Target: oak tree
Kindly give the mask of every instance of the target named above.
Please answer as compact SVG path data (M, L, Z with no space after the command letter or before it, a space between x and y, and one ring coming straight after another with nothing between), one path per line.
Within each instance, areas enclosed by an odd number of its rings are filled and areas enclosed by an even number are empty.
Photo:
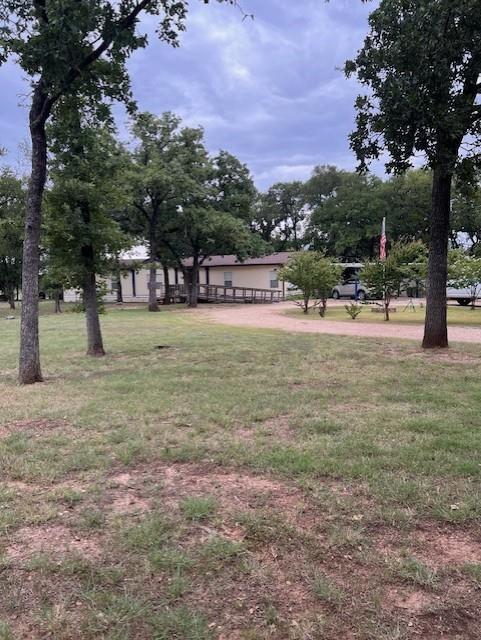
M168 44L177 45L179 31L184 29L188 6L187 0L0 0L0 64L11 57L30 79L31 93L29 124L32 152L31 171L27 202L23 256L22 308L19 377L21 383L33 383L42 380L38 330L38 292L39 254L42 202L47 173L47 149L46 125L61 97L82 96L97 104L106 97L131 103L130 83L126 63L132 52L147 45L147 37L139 28L139 20L144 14L158 18L158 36ZM235 0L216 0L228 2L235 5Z
M365 170L370 160L380 158L385 151L389 156L387 170L401 173L411 166L414 154L422 155L433 174L432 200L430 219L429 259L427 289L427 306L423 347L448 347L446 301L447 259L450 225L450 206L452 182L456 172L469 176L478 160L477 146L481 139L481 107L478 100L481 89L481 3L477 0L460 0L455 3L450 0L381 0L378 8L369 17L370 31L355 60L346 63L346 74L354 74L369 91L357 98L357 128L351 136L351 144L360 161L360 168Z

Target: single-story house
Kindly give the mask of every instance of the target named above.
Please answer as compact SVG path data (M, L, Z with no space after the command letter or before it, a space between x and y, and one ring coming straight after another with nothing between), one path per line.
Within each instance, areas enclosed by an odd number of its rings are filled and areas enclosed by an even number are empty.
M218 285L222 287L230 287L268 290L277 292L284 298L286 291L286 284L278 278L278 272L288 261L293 252L278 252L266 256L239 261L235 255L213 256L205 260L200 269L199 278L199 285ZM121 280L122 298L124 302L147 302L149 293L149 269L142 264L148 264L149 258L145 247L139 246L121 255ZM117 299L117 277L106 278L107 290L106 301L114 303ZM169 275L170 285L182 285L184 281L182 270L177 268L169 268ZM158 268L156 281L159 285L159 298L163 295L164 272L162 268ZM78 301L80 292L74 290L67 290L64 295L65 301ZM192 259L186 259L185 264L186 268L192 263Z

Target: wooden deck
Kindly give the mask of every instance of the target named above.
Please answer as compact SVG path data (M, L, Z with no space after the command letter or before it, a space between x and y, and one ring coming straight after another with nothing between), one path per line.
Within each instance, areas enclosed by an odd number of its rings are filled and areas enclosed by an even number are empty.
M198 298L199 302L220 303L268 304L277 303L283 301L283 292L273 289L266 289L239 287L234 286L230 287L216 285L198 284L199 290ZM185 284L179 284L169 286L171 300L174 302L185 302L187 298L187 292ZM159 291L159 298L164 298L164 285L161 283L156 283L156 287Z

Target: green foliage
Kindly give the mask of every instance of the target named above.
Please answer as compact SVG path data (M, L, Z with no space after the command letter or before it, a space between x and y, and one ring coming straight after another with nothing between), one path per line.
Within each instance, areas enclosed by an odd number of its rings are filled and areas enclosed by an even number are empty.
M333 287L338 283L341 273L341 267L334 264L322 254L314 252L300 252L291 257L286 266L279 270L279 278L293 285L302 291L302 301L299 305L303 307L305 314L309 309L309 303L312 298L316 297L324 303L331 292Z
M400 243L393 246L385 261L377 260L366 264L362 271L362 278L371 292L371 296L383 299L385 319L389 321L389 306L392 298L402 291L410 280L415 280L423 277L426 270L426 247L420 242L415 242L404 244Z
M203 616L182 606L181 607L170 609L156 616L152 623L153 640L211 640L213 636Z
M438 578L436 571L427 566L416 558L412 556L407 556L402 558L393 566L393 570L396 575L407 582L418 585L432 588L436 585Z
M451 243L453 247L457 247L459 242L459 234L466 236L470 244L469 248L469 252L474 255L478 255L479 253L481 238L481 185L480 181L481 175L478 171L474 184L467 184L456 180L452 201L451 226L452 226Z
M21 284L23 235L25 196L25 189L23 183L8 169L3 169L0 174L0 290L10 302L14 306L15 291Z
M186 1L170 0L155 0L138 2L131 0L108 1L104 0L63 0L59 2L32 2L28 0L1 0L0 5L0 63L12 56L29 77L41 77L41 88L46 100L46 111L63 95L81 95L89 99L92 105L105 112L109 108L100 102L104 95L114 99L130 101L130 83L126 66L126 61L132 52L147 45L147 35L138 32L140 14L156 16L158 21L158 34L161 39L174 46L178 45L178 33L184 29L188 6Z
M200 557L205 566L211 569L225 568L228 563L234 560L245 551L243 544L239 542L235 542L223 537L217 535L210 538L200 549Z
M307 231L307 239L314 248L325 250L330 254L347 259L373 256L374 240L378 235L382 218L385 213L385 204L379 193L380 179L373 176L365 176L338 170L333 167L316 167L306 187L313 210Z
M314 248L325 250L328 254L338 256L344 259L374 259L378 245L379 231L383 217L389 212L389 240L396 241L427 240L428 230L428 219L431 203L431 173L422 170L410 171L403 176L395 176L385 182L369 174L361 175L337 169L332 166L318 166L305 186L307 196L312 212L306 232L305 240Z
M384 148L389 154L388 170L402 171L409 167L412 155L422 151L431 167L443 164L447 167L456 158L461 141L467 134L473 138L472 150L476 150L476 142L481 133L481 113L475 104L481 67L481 6L478 0L465 0L455 5L449 0L382 0L379 6L370 16L370 31L356 59L346 63L346 75L356 74L361 83L369 89L369 94L357 97L357 129L351 136L351 143L364 169L370 159L379 157ZM462 165L465 174L469 172L467 156Z
M251 174L247 166L243 164L233 155L226 151L220 151L213 159L214 173L212 185L216 195L214 200L215 206L220 211L227 212L249 224L251 223L253 214L253 206L257 193Z
M193 274L204 260L214 254L235 254L241 259L263 251L262 243L249 230L248 222L254 193L254 187L248 169L233 156L224 151L212 159L205 148L202 128L181 128L181 119L168 112L160 118L148 113L142 113L135 118L132 130L138 145L132 153L125 180L131 185L132 206L126 211L124 226L148 242L151 261L160 260L164 264L175 264L183 271L187 281L197 281ZM192 257L194 262L190 268L185 267L184 259Z
M14 636L12 631L10 625L2 621L0 621L0 640L14 640Z
M351 302L350 304L343 305L348 315L354 320L359 316L363 309L362 305L355 302Z
M450 251L448 258L448 271L449 285L456 288L465 289L469 289L473 308L476 301L481 295L481 258L475 257L467 254L461 249Z
M253 229L259 232L264 241L271 243L277 251L292 250L299 251L303 245L303 224L307 217L308 213L305 185L300 181L284 183L275 183L266 193L259 196L252 225Z
M186 518L190 520L205 520L212 516L216 508L215 500L211 496L203 497L196 497L192 496L185 499L181 504L181 509Z
M312 585L312 589L314 594L318 599L333 605L339 605L343 598L342 592L340 589L330 578L323 574L317 573L314 578Z
M139 552L156 552L164 546L169 540L169 536L173 527L172 523L165 518L161 513L153 512L144 518L140 523L122 531L122 537L124 545L129 549Z
M120 172L123 166L123 154L114 139L112 131L84 117L80 118L73 104L72 112L64 111L64 118L51 128L52 147L55 154L51 163L52 186L46 197L45 241L46 249L46 271L47 281L74 288L83 288L86 274L91 272L101 276L109 275L114 267L115 255L122 249L128 247L131 241L121 230L118 223L113 219L112 212L126 201ZM86 256L86 247L92 247L92 256Z

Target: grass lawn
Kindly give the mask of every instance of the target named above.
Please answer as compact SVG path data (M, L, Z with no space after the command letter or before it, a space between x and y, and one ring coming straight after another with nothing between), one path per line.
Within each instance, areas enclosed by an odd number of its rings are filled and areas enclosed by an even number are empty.
M112 310L102 318L108 355L102 359L86 359L82 315L70 313L40 318L45 383L20 389L16 382L18 320L0 320L0 462L3 476L0 491L0 639L205 640L474 639L480 636L481 604L481 346L461 346L444 353L424 353L410 343L224 327L208 324L190 312L175 310L150 315L144 310Z
M481 327L481 307L477 307L474 311L469 307L463 307L456 305L448 305L448 324L451 326L470 326ZM390 322L406 324L424 324L425 316L425 308L421 308L417 306L415 311L406 308L407 300L400 300L392 303L392 307L397 307L397 311L391 314ZM356 320L357 322L384 323L383 312L373 312L372 309L380 309L379 306L372 304L365 304L361 313ZM328 306L325 320L353 322L345 310L344 305L340 306L334 306L328 302ZM294 317L300 317L318 322L324 320L319 315L317 309L311 309L307 315L303 313L301 309L293 304L293 308L285 314ZM345 304L348 305L353 301L346 300Z

